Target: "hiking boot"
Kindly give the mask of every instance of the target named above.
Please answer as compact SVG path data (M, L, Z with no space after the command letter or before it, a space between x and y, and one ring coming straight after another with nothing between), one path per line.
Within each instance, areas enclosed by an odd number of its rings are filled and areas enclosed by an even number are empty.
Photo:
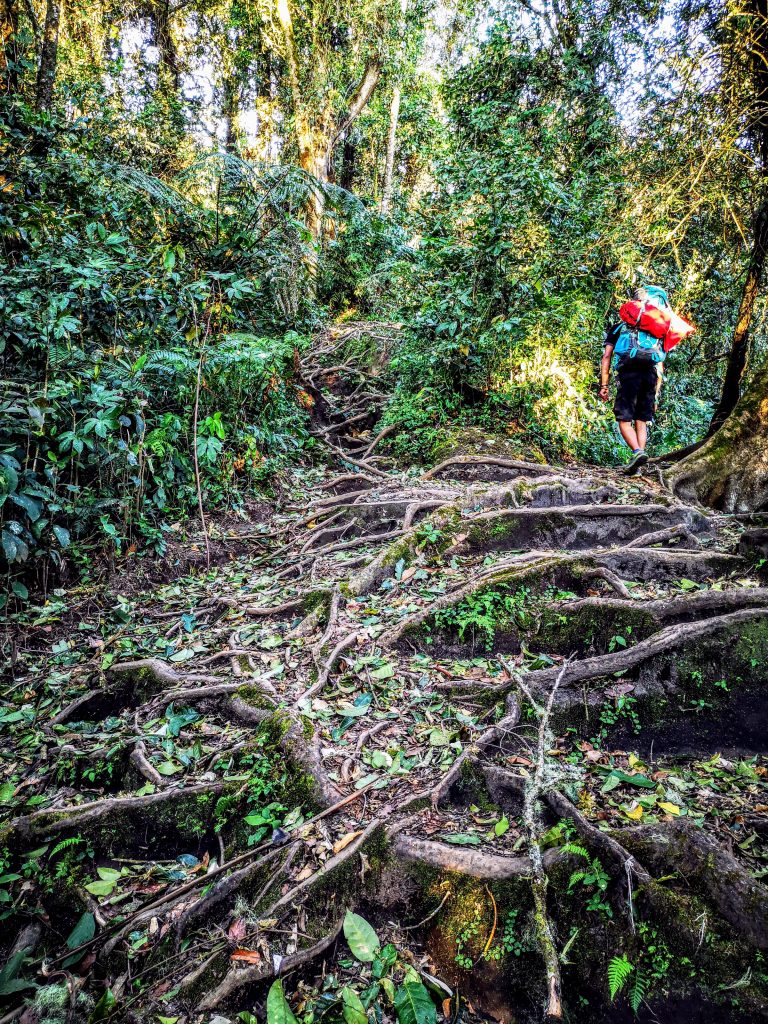
M648 457L644 450L639 449L634 452L630 461L623 471L625 475L634 475L638 472L640 468L648 462Z

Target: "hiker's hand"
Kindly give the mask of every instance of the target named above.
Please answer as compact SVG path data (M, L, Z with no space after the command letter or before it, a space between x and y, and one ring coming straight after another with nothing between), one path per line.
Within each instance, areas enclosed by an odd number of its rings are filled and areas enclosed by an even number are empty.
M609 397L609 388L607 384L601 386L599 392L599 396L602 401L608 401Z

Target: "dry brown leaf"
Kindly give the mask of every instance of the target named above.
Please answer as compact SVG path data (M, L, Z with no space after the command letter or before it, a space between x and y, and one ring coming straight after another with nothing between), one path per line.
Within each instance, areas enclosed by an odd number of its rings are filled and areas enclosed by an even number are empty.
M335 842L333 847L334 853L341 853L341 851L358 837L362 835L362 829L358 828L354 833L348 833Z
M262 955L259 951L243 948L236 948L230 956L231 961L244 962L254 964L260 964L263 959Z

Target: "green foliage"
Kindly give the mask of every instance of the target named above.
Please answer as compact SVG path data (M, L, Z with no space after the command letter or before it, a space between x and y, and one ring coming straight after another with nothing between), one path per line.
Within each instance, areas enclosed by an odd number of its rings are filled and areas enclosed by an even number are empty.
M620 956L614 956L609 963L607 973L611 1000L614 1000L619 993L623 990L626 985L628 980L634 969L633 965L628 959L625 953Z
M598 857L591 857L586 849L580 845L569 842L560 847L563 854L571 854L586 861L586 866L582 869L572 872L568 884L568 891L572 892L577 885L582 890L586 890L587 899L585 905L587 910L598 912L609 918L613 918L613 912L606 898L607 889L610 881L610 876L605 870Z
M530 621L530 614L526 607L529 595L529 591L525 587L511 594L505 591L491 590L475 592L458 604L439 612L435 617L435 622L438 628L456 628L459 640L464 641L468 631L473 641L480 640L489 651L492 646L495 634L497 629L512 622L524 628Z
M375 931L365 919L348 910L344 919L343 927L344 935L354 956L362 962L373 962L381 944Z

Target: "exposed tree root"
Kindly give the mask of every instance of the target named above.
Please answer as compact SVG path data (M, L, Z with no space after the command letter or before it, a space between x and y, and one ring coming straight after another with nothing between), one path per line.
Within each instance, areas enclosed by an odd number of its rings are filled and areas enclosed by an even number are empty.
M166 790L143 796L116 797L50 810L42 810L11 821L7 829L11 833L25 838L56 834L71 828L79 828L112 815L128 812L144 812L159 805L204 794L218 795L225 789L222 783L203 783L193 786Z
M628 670L649 659L662 655L693 640L702 639L723 630L768 617L768 608L748 608L700 621L679 623L665 628L631 647L616 652L571 662L567 667L562 682L563 687L569 687L576 683L609 676ZM454 690L480 690L501 696L519 684L514 680L498 684L475 683L471 681L454 680L436 684L436 688ZM559 675L560 668L549 668L530 671L525 677L527 685L535 692L549 687Z
M532 866L530 858L526 856L502 856L487 854L480 851L459 848L434 841L422 840L410 835L398 835L394 841L394 854L401 860L485 880L495 880L500 881L518 877L530 877L532 873Z
M506 458L491 456L468 455L449 458L436 465L422 475L421 480L432 479L447 469L453 467L489 466L515 470L521 473L530 473L541 476L550 475L559 475L559 469L545 465Z
M327 952L337 939L342 929L343 917L341 917L331 930L317 942L308 948L282 958L278 967L272 962L231 970L220 984L200 1002L198 1009L203 1012L217 1008L245 986L268 980L279 975L285 975L315 960Z
M683 819L667 824L660 823L653 826L639 826L621 831L622 842L635 851L647 865L660 873L677 872L690 885L700 889L739 936L760 950L768 949L768 887L759 882L721 845L701 830Z

